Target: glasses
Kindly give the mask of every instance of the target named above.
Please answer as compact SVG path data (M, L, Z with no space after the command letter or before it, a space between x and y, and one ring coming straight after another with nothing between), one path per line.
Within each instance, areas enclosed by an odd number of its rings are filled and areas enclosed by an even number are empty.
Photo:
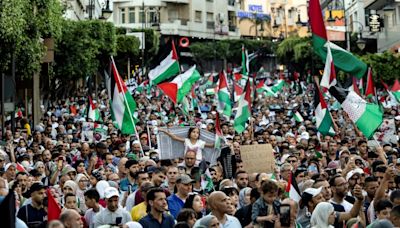
M298 161L296 160L287 160L288 163L296 163Z

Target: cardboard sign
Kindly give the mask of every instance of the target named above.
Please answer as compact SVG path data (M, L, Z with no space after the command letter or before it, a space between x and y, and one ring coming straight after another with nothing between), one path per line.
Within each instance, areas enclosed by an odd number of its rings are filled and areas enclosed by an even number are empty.
M255 145L245 145L240 147L241 157L243 161L244 169L249 173L261 173L259 172L271 173L274 171L275 165L275 160L272 146L269 144L257 144Z

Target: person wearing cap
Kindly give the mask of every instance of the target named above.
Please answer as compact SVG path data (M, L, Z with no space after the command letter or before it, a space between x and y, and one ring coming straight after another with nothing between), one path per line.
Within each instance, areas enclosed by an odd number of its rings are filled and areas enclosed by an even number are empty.
M353 196L353 190L355 186L355 185L359 185L364 186L364 174L363 170L359 168L356 168L347 173L346 178L347 183L348 181L348 190L349 190L347 195L344 199L351 203L354 203L355 199Z
M106 200L106 208L95 215L94 220L94 227L97 227L103 225L121 225L131 221L131 217L128 211L124 210L119 204L119 193L117 189L113 187L107 187L104 191L104 196Z
M173 194L167 198L168 205L171 215L173 215L175 219L179 213L179 212L183 207L188 195L192 190L192 186L193 182L195 182L189 175L183 174L177 178L176 182L176 186L177 192Z
M43 201L46 195L45 194L46 190L45 192L46 187L40 183L36 183L32 184L28 192L30 196L31 202L31 203L21 207L18 212L17 217L23 221L24 221L27 226L30 227L45 227L47 219L47 213L44 208Z
M16 164L14 163L9 163L5 166L4 171L5 169L5 176L6 178L8 183L9 183L14 180L15 180L16 176Z
M127 162L125 164L125 168L127 171L127 177L121 180L120 183L120 187L121 191L128 192L128 195L136 190L138 187L136 183L135 177L135 173L139 170L139 166L138 161L134 160L127 160Z
M166 195L163 189L159 187L155 187L150 189L147 193L146 197L146 201L148 206L148 212L146 216L139 220L139 223L144 227L149 227L154 228L158 227L163 228L173 228L175 222L173 217L167 213L168 209L168 203L167 205Z

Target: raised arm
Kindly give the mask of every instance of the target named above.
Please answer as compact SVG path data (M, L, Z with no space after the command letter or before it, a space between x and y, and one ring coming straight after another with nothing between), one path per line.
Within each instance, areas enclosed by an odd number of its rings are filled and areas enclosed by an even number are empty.
M183 143L185 140L184 138L177 136L176 135L171 133L167 130L163 129L160 129L158 130L166 134L173 139L173 140L178 141Z

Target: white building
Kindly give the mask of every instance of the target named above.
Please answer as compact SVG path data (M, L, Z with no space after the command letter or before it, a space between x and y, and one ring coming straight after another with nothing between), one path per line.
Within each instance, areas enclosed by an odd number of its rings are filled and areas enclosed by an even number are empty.
M116 26L132 29L149 28L151 27L159 30L161 35L175 35L195 38L214 39L237 38L241 37L237 28L237 23L236 14L239 8L239 5L236 0L113 0L113 21Z
M64 17L71 20L77 20L94 19L98 19L100 18L102 14L102 10L105 6L106 1L104 0L62 0L62 5L66 6L66 10L64 14Z

